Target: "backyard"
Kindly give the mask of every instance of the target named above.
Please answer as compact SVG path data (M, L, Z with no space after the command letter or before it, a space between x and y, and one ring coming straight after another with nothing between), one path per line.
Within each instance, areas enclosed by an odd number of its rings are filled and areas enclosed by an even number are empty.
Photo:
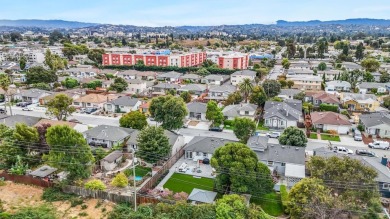
M150 173L152 172L151 168L147 167L140 166L136 166L135 169L136 176L142 177L146 176L150 171ZM127 169L126 172L127 172L126 175L131 176L133 175L133 169L131 168L129 169Z
M193 189L196 188L205 190L212 191L214 186L214 180L209 178L195 178L194 176L185 174L175 173L169 178L169 180L162 186L174 192L185 192L189 194L190 194Z
M340 142L340 137L337 135L334 136L326 134L321 134L321 138L322 140L335 141Z
M260 207L268 214L274 216L279 216L283 214L283 212L280 194L278 194L275 192L271 192L260 197L256 196L252 196L251 200L251 204L252 203L262 206Z

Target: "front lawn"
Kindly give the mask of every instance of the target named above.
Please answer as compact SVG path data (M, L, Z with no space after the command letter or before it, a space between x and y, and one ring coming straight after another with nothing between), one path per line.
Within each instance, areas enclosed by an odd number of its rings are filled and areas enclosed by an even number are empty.
M278 194L275 192L271 192L260 197L254 196L253 195L250 201L250 202L261 206L262 209L268 214L275 217L279 216L283 214L283 210L281 200L280 194Z
M262 121L258 123L257 130L260 130L269 131L269 128L264 126L264 121Z
M214 186L214 180L209 178L201 177L203 178L195 178L191 175L176 173L175 172L163 186L163 188L166 188L174 192L185 192L189 194L190 194L193 189L196 188L205 190L212 191Z
M334 136L326 134L321 134L321 138L322 140L335 141L340 142L340 137L338 136Z
M318 133L310 133L310 139L318 139L317 136L318 138L317 134Z
M224 129L229 130L234 130L234 126L230 125L226 125L225 124Z

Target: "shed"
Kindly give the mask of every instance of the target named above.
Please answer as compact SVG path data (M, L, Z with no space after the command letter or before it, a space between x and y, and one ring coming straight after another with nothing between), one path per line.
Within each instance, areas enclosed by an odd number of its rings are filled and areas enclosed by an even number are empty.
M119 163L121 163L122 157L123 157L123 153L117 149L109 154L101 160L101 165L102 169L106 170L107 171L111 171L116 168Z
M188 197L187 201L188 200L196 202L205 203L213 203L217 195L217 193L216 192L208 191L200 189L194 188L189 196Z
M57 171L57 168L50 167L50 166L45 165L35 170L30 173L31 176L43 178L47 177L52 174L56 171Z

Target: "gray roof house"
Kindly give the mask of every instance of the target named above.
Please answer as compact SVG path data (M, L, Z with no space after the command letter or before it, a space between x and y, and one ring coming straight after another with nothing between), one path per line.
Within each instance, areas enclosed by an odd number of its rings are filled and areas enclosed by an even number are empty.
M166 91L171 90L178 90L180 87L181 86L177 84L165 83L160 83L156 85L155 84L152 88L153 92L153 94L165 94Z
M286 146L282 145L268 143L268 137L262 136L251 136L248 141L247 144L257 155L260 161L269 167L271 171L280 175L284 176L287 181L288 187L291 187L301 179L305 177L305 148L303 147Z
M239 70L241 71L237 71L232 74L231 75L230 80L232 85L236 86L244 81L244 79L248 79L252 81L254 81L254 80L256 76L256 72L251 70Z
M178 82L180 77L184 74L178 72L172 71L170 72L164 73L157 76L158 81L159 80L163 80L171 82Z
M380 93L386 93L390 87L390 83L386 83L368 82L363 82L355 86L359 89L359 93L363 94L372 92L372 89L376 89L377 91L375 92Z
M188 119L192 119L204 121L208 120L206 118L207 104L200 102L191 102L187 104L188 113L187 118Z
M351 88L351 84L349 82L345 81L329 81L325 83L325 91L328 93L334 94L341 91L347 91L349 92Z
M19 123L23 123L27 125L28 126L33 126L38 123L41 119L42 118L37 117L21 115L15 115L11 116L7 115L0 115L0 124L3 124L9 127L13 128Z
M278 98L279 97L283 99L293 99L294 96L302 92L305 92L297 89L281 89L280 93L278 94Z
M88 144L92 146L98 145L102 145L104 147L111 148L116 145L123 142L124 141L132 135L136 130L127 128L112 126L104 125L100 125L84 132L83 133L83 134L86 139Z
M278 129L282 129L286 128L290 126L297 126L297 123L303 121L302 114L302 102L299 100L291 100L287 99L283 101L285 102L266 101L264 108L264 113L263 117L265 121L264 120L264 125L268 127Z
M131 96L124 96L120 97L118 99L112 100L104 104L104 109L109 112L114 113L127 113L129 112L138 110L138 109L142 102L139 99L130 97Z
M182 76L180 76L180 79L183 80L187 80L193 83L200 83L202 78L202 76L195 74L185 74Z
M229 105L225 107L222 111L223 114L226 120L232 120L236 117L242 117L249 118L252 120L254 120L256 116L257 108L258 108L257 105L253 104L245 103L240 103L242 104L233 105Z
M390 137L390 115L387 113L373 113L369 114L364 114L360 115L359 119L359 123L363 125L365 132L370 135L377 136L382 137L380 138Z
M109 154L101 160L100 161L101 168L105 170L106 171L111 171L115 169L122 161L123 156L123 152L119 150L115 150Z
M185 159L190 159L194 161L202 160L206 158L211 159L212 156L217 148L224 146L226 143L235 142L235 141L230 140L221 138L213 137L195 136L186 146L184 149L185 151L185 156L184 154Z
M361 65L351 62L343 62L342 65L345 69L350 70L361 70L363 69Z
M206 76L202 79L202 83L204 83L214 85L220 85L224 83L229 80L230 76L228 75L219 75L211 74Z
M32 177L36 177L43 178L48 177L53 174L53 173L57 171L57 168L54 168L47 165L44 165L35 170L29 173L29 175L34 176Z
M207 86L203 84L189 84L177 89L179 93L184 92L186 91L199 96L200 95L207 92Z
M226 100L229 94L234 93L237 89L236 87L232 85L225 84L223 85L211 85L209 88L208 96L204 99L216 100L217 101L222 100Z
M35 89L30 89L28 90L23 90L19 93L21 94L14 95L16 99L20 99L25 102L38 103L39 103L39 99L50 95L54 93L45 90Z
M211 204L215 202L214 201L217 195L217 192L208 191L200 189L194 188L187 198L187 200L191 201L195 203L207 203Z

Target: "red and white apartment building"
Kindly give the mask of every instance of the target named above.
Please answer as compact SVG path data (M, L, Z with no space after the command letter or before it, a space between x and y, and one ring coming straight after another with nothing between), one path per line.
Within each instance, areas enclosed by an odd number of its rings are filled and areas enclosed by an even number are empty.
M247 69L249 64L249 58L248 54L237 53L226 55L224 55L218 56L218 65L220 68L229 69Z
M167 55L145 54L117 54L111 53L102 55L102 65L133 65L137 63L137 61L142 60L146 66L162 66L160 67L169 66L186 67L197 66L201 65L205 61L207 57L205 52L196 52L198 53L175 54Z

